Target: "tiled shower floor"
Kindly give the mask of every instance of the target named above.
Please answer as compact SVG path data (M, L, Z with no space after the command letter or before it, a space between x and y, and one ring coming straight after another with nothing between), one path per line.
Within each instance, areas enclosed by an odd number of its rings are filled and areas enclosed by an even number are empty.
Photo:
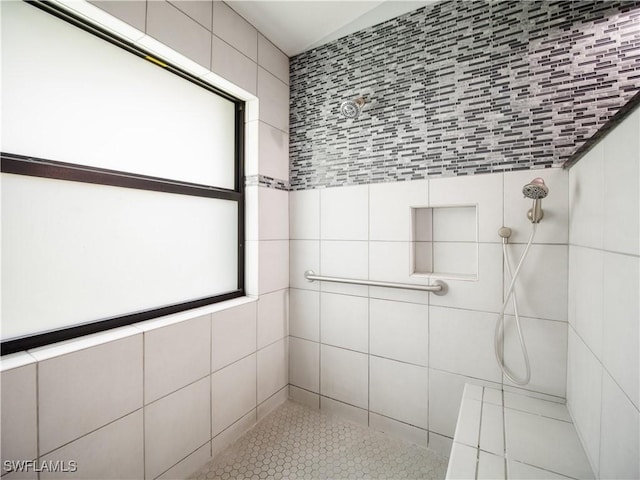
M444 479L447 466L447 458L417 445L359 425L348 422L322 412L288 401L271 413L219 456L189 478L198 480L213 479L254 479L259 480L288 479Z

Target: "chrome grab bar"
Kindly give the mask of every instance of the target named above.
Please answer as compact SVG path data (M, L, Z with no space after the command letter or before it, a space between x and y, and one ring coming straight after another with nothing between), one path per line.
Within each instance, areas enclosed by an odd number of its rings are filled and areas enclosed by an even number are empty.
M313 270L307 270L304 274L305 279L310 282L317 281L324 281L337 283L361 285L414 290L431 292L437 295L445 295L448 290L447 284L441 280L435 280L432 285L426 285L410 284L365 280L342 278L316 275Z

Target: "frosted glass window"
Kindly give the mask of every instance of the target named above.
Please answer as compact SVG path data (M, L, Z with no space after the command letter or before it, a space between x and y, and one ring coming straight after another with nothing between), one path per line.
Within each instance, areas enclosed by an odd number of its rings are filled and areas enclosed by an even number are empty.
M56 4L1 1L1 139L2 286L1 326L2 355L244 295L242 152L243 103L170 65L152 63L145 52L132 46L123 47L119 38L93 35L94 27L86 23L81 28L50 13L62 14Z
M2 151L64 162L86 165L230 189L234 188L235 103L173 74L146 60L32 6L18 1L0 2L2 21Z
M2 340L35 333L237 290L237 202L230 201L6 174L2 174Z

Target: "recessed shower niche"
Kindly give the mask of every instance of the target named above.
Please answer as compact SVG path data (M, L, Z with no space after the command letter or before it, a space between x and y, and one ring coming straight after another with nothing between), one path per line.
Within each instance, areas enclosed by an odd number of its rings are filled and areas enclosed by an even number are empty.
M412 255L411 259L412 275L435 275L443 277L473 280L477 280L478 272L478 250L477 205L457 205L453 206L429 207L411 207L412 223Z

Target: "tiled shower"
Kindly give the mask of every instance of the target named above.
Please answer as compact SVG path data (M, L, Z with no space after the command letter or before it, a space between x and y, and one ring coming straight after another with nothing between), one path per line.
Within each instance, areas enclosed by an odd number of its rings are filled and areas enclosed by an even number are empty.
M640 115L636 109L595 142L585 145L639 90L640 6L637 2L469 2L441 1L289 59L223 2L95 2L93 3L214 72L247 99L247 299L132 326L105 334L2 358L2 460L75 458L87 467L78 478L186 478L288 398L449 455L465 382L566 402L596 478L638 478L639 425ZM514 229L509 248L514 258L522 252L531 225L525 215L532 201L522 198L522 185L542 176L551 191L543 201L544 215L517 289L532 368L531 384L521 388L504 379L493 356L493 330L507 284L498 229L504 225ZM448 284L447 295L305 281L307 269L322 275L421 284L440 278ZM340 102L360 96L367 101L361 117L354 121L339 116ZM506 330L505 360L517 371L523 367L513 330ZM570 170L559 167L580 157ZM6 474L6 479L21 478L18 472Z

